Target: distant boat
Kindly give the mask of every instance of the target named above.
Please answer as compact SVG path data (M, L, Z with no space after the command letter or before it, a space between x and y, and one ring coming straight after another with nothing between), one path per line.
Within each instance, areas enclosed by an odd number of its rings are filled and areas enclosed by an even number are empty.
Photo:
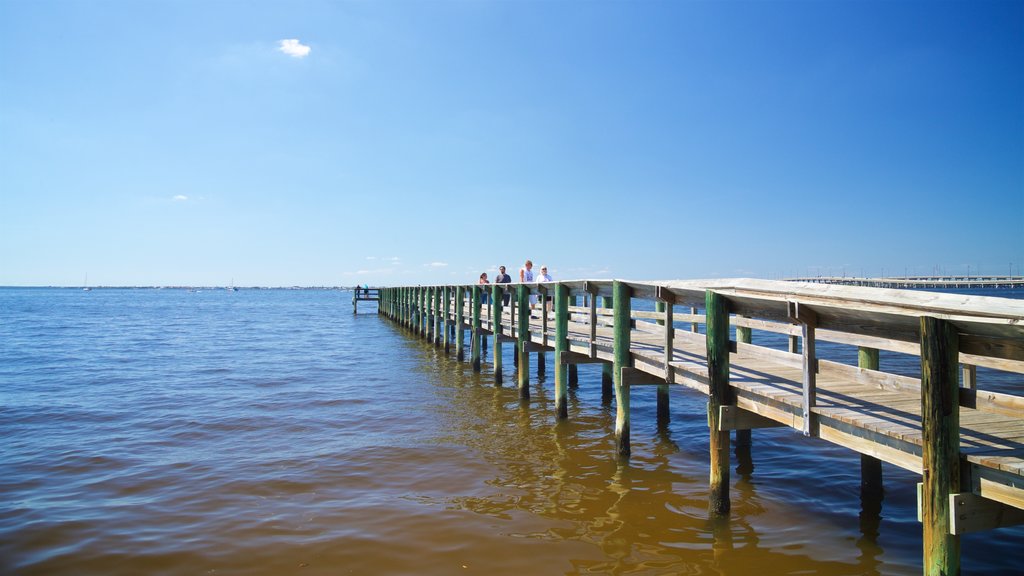
M238 290L234 285L233 279L232 277L231 284L227 287L225 289L232 292L236 292Z
M83 291L90 291L93 289L92 288L88 286L88 277L86 273L85 278L83 285Z

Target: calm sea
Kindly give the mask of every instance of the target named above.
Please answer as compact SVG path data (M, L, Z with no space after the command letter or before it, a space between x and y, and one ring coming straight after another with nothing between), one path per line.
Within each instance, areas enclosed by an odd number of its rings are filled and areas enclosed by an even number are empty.
M552 373L532 376L533 398L522 404L514 386L494 387L489 363L481 375L374 313L352 314L350 293L335 291L254 290L94 290L6 288L0 299L0 574L429 574L544 575L575 574L920 574L921 529L916 520L915 475L885 465L886 494L880 516L860 513L859 456L780 428L754 432L753 462L732 476L733 512L727 522L707 519L707 434L704 398L684 390L673 390L671 425L658 431L652 393L633 392L633 456L627 466L614 457L614 410L601 402L599 367L580 366L580 387L571 394L569 423L555 424ZM963 537L964 574L1004 574L1021 569L1024 530L1017 527ZM983 388L988 377L1020 391L1020 376L978 375ZM511 350L506 346L505 370L511 370Z

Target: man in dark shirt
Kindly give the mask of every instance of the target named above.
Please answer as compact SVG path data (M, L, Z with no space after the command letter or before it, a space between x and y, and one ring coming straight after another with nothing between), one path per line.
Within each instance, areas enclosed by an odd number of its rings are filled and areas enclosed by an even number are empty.
M499 273L496 278L495 281L496 284L507 284L511 282L511 278L506 272L506 266L499 266ZM503 297L503 305L506 306L509 304L511 295L509 291L506 288Z

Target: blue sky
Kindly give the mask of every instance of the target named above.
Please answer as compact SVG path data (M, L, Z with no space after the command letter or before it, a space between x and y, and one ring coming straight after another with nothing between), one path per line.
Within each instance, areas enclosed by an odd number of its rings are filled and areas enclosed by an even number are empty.
M646 279L928 273L1024 272L1024 2L760 2L408 1L394 2L96 1L0 0L0 285L97 285L286 285L419 284L469 281L503 263L515 271L527 257L548 265L556 279L609 278Z

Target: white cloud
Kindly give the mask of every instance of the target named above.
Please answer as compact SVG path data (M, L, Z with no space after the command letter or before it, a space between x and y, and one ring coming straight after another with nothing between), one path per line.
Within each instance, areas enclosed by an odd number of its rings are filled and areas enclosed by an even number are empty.
M179 194L172 197L173 202L174 201L186 201L190 198L188 196Z
M295 58L302 58L308 56L311 50L310 46L301 44L298 39L283 39L278 41L279 51Z
M449 263L443 262L432 262L428 264L425 264L425 266L434 268L447 267Z

